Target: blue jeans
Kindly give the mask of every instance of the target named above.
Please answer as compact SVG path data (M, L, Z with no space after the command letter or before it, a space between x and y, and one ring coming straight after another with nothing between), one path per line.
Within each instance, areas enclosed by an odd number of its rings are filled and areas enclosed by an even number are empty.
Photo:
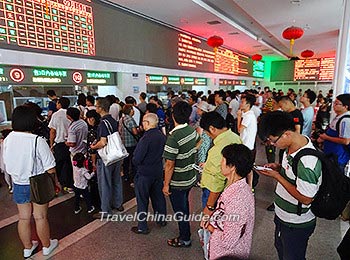
M13 199L16 204L21 204L30 203L30 185L25 185L13 184Z
M123 205L123 188L120 174L121 162L120 161L106 167L101 159L97 159L97 172L98 186L101 202L101 211L103 212L112 213L112 207L117 208Z
M281 221L276 215L274 221L276 226L275 231L275 246L277 250L278 254L280 260L305 260L306 251L309 238L314 231L316 224L310 226L305 228L298 228L290 227L281 222Z
M170 199L173 209L174 212L178 218L181 217L183 221L178 221L179 233L179 240L186 241L190 241L191 234L190 231L190 222L185 220L188 219L189 213L189 204L188 197L190 189L182 190L175 189L171 189Z
M157 218L157 223L161 223L165 221L166 215L166 202L162 190L163 186L163 182L162 178L156 178L148 176L144 176L137 174L134 179L136 199L137 201L137 212L141 220L138 223L138 229L144 231L148 229L146 220L147 216L149 200L150 197L154 213L158 217L159 215L159 221Z
M211 191L206 188L202 188L202 209L204 209L205 208L209 197L210 192Z

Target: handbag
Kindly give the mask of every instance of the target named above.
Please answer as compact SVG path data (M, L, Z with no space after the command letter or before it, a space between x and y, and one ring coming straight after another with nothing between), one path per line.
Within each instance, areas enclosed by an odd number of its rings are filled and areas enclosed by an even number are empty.
M118 132L113 133L113 129L111 125L107 120L103 120L103 121L106 126L109 133L107 137L107 145L97 151L102 160L105 166L108 166L122 160L127 157L129 156L129 155L125 147L122 142L121 138Z
M51 201L55 196L55 187L54 174L51 174L45 171L43 174L32 175L29 179L30 181L30 198L31 202L42 205L47 203ZM37 140L39 136L37 136L35 140L35 145L33 161L33 167L32 174L37 171L36 148L37 150Z

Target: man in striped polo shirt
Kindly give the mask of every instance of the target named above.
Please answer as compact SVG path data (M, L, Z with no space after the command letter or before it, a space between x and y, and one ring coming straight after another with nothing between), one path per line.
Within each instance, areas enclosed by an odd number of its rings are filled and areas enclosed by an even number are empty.
M191 244L191 237L189 220L187 221L189 214L189 204L188 197L190 189L196 182L196 173L192 166L195 162L196 145L199 141L199 136L195 130L188 125L189 119L192 109L188 103L182 101L177 103L173 108L173 119L175 123L175 128L170 132L165 145L163 157L165 158L165 173L163 190L164 196L170 196L170 200L175 214L178 218L185 218L178 222L179 230L179 237L167 240L168 245L175 247L189 247Z
M287 113L279 111L275 111L266 115L261 122L260 129L270 140L271 144L281 149L286 149L283 156L282 164L272 163L265 165L273 170L258 171L262 174L276 179L277 183L275 194L275 223L276 227L275 232L275 245L280 259L288 259L303 260L305 257L308 240L311 235L314 231L316 223L316 218L310 209L311 203L319 188L321 183L322 166L320 160L314 156L306 156L302 157L297 166L298 170L297 175L292 170L292 159L302 148L310 148L315 149L309 138L300 134L296 129L292 117ZM301 214L298 214L298 202L302 202L302 207Z

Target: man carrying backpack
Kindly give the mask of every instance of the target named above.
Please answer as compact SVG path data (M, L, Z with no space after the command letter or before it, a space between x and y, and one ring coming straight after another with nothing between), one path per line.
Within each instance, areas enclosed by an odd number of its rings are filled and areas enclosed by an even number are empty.
M291 259L300 260L305 259L306 250L309 238L314 231L316 224L316 218L310 208L313 200L321 184L322 165L320 160L315 156L309 155L301 157L297 164L297 175L293 170L292 164L293 158L301 149L308 148L315 149L310 139L296 131L295 124L292 116L285 112L279 111L275 111L266 115L260 123L260 130L269 140L275 147L285 150L281 164L273 163L264 165L272 169L257 171L260 173L273 178L277 181L275 204L275 246L278 253L279 259ZM299 209L298 203L301 203L301 208Z
M338 95L333 103L333 109L336 115L337 116L333 119L325 133L320 135L318 141L324 141L324 150L325 154L332 154L336 155L338 160L338 164L344 174L345 166L350 159L350 150L349 146L350 138L350 94L342 94ZM342 260L343 259L349 259L350 253L349 247L348 243L350 242L350 228L344 237L337 250ZM349 203L342 213L342 217L344 220L348 220L348 214L350 205Z
M324 141L324 154L335 154L338 159L338 163L343 172L345 167L350 158L350 151L349 147L350 137L350 94L342 94L338 95L333 103L333 109L336 115L337 116L333 119L325 133L320 135L318 141Z

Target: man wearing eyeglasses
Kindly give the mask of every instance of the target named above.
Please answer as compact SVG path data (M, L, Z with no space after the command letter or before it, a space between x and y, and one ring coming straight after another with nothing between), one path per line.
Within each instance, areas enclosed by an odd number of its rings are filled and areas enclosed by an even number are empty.
M263 117L260 123L260 132L268 138L271 144L278 148L285 150L281 164L277 163L271 163L264 165L272 169L266 170L259 170L258 172L276 180L277 184L275 192L276 196L275 201L275 246L278 253L279 259L296 259L301 260L305 259L306 251L309 238L314 231L316 224L316 218L310 209L312 200L316 194L321 183L322 165L320 160L314 156L303 156L298 162L298 176L292 171L292 159L301 149L308 148L315 149L310 139L306 136L302 135L296 130L293 118L290 114L280 111L274 111ZM300 216L298 213L298 203L302 203L302 210Z
M318 141L320 142L324 141L324 150L325 154L335 154L338 158L338 163L340 167L344 170L346 163L349 161L350 157L349 147L350 139L350 94L342 94L338 95L333 103L333 109L336 115L337 116L333 119L325 133L320 135Z
M338 95L333 103L333 109L336 115L337 116L333 119L325 133L320 135L317 141L324 141L324 152L327 154L334 154L337 156L339 165L345 174L345 167L350 159L350 110L350 94L342 94ZM337 249L341 259L346 259L349 254L350 229L349 228L342 241ZM348 203L347 207L342 211L341 218L344 220L349 220L350 204Z

